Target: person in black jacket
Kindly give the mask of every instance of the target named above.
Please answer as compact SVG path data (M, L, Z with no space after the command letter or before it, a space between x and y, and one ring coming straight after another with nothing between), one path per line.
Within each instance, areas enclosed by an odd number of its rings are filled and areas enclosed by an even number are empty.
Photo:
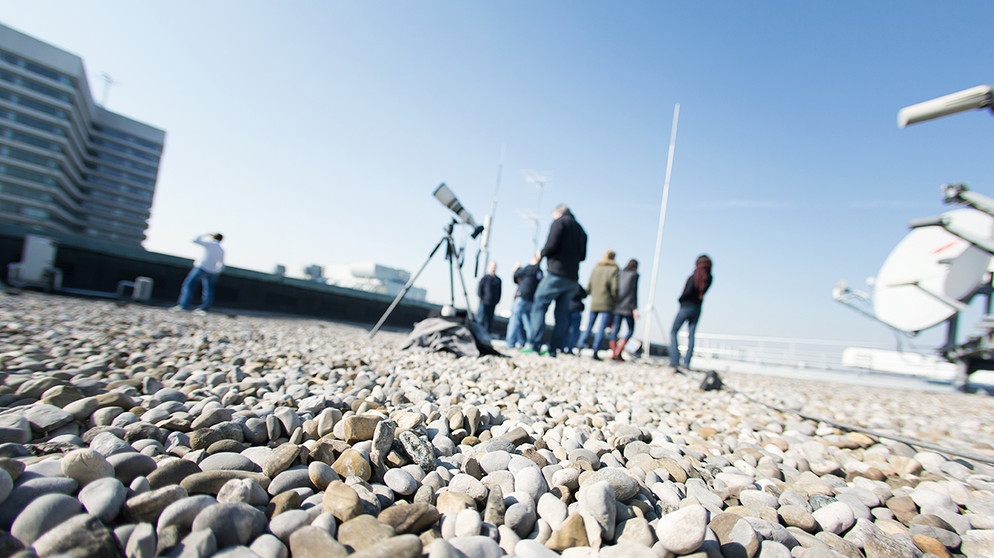
M518 285L514 300L505 338L508 348L512 349L519 345L523 347L530 337L531 327L530 315L536 289L539 282L544 275L538 264L541 259L540 253L535 252L529 264L523 267L516 263L513 273L513 280Z
M500 278L496 276L497 264L493 261L489 261L487 269L487 273L479 282L477 292L480 302L478 321L489 334L491 331L493 324L495 308L500 299L502 286Z
M711 286L713 278L711 273L712 261L707 255L701 255L696 260L694 273L687 279L684 289L679 298L680 307L671 329L671 335L669 351L670 365L675 368L679 367L680 356L677 335L680 328L684 323L688 323L688 332L689 336L686 354L684 356L684 367L689 368L694 348L696 327L700 316L704 295Z
M545 334L545 315L552 302L556 303L552 336L548 345L548 355L554 357L558 348L563 346L569 321L571 299L576 291L579 275L579 263L585 259L587 246L587 235L565 204L560 204L554 210L553 219L546 243L539 254L547 260L547 272L537 287L531 315L532 332L528 344L521 352L538 352L543 342Z

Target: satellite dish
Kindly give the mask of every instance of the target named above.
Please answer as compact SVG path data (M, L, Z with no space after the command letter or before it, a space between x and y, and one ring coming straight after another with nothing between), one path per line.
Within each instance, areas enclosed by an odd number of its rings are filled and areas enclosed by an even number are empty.
M898 329L910 332L918 332L937 325L960 311L984 281L992 255L936 224L914 229L898 244L885 261L876 277L873 299L874 312L878 319ZM987 239L994 237L994 217L972 209L959 209L942 214L943 220L955 229L970 232L972 237Z

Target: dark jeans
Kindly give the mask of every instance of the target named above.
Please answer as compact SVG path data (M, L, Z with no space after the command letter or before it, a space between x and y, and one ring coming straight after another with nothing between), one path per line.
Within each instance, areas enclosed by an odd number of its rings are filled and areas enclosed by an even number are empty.
M626 340L631 339L634 333L635 318L631 315L614 314L614 323L612 337L613 340L617 341L619 337ZM622 323L627 324L627 333L623 336L619 335Z
M547 273L541 280L536 290L531 316L532 331L528 346L536 351L540 349L545 335L545 316L550 305L555 301L554 320L554 325L550 342L548 346L550 355L554 356L558 348L563 346L569 322L571 300L576 292L577 282L571 279Z
M669 353L670 364L674 367L678 366L680 358L679 348L677 338L678 331L686 321L688 324L688 332L689 336L686 354L684 356L684 366L689 368L694 348L696 327L701 313L701 305L681 305L671 329L671 340Z
M592 332L594 332L594 339L592 346L595 354L599 350L605 336L606 330L612 317L612 312L596 312L590 311L587 328L580 337L578 343L581 348L585 345ZM599 318L599 327L594 331L595 326L598 322Z
M508 348L514 348L518 345L525 346L530 335L531 322L530 324L532 302L526 300L521 297L516 297L512 306L512 312L508 324L505 338Z
M494 319L495 305L488 305L480 304L479 311L478 321L488 334L491 333Z
M582 311L574 311L570 313L569 324L567 330L565 344L562 349L566 352L571 352L577 346L577 342L581 332L581 327Z

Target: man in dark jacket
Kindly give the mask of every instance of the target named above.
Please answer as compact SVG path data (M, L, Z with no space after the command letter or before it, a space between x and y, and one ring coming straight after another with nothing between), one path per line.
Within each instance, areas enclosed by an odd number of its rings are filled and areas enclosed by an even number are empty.
M481 279L478 285L478 295L480 302L479 314L478 318L479 322L489 334L492 330L495 308L501 297L501 279L496 276L497 263L493 261L489 261L487 271L489 272Z
M518 286L512 308L511 316L509 320L505 339L508 347L512 349L519 345L524 346L530 337L531 327L531 310L537 285L544 275L538 264L541 259L540 254L536 251L529 264L523 267L516 263L513 275L513 280Z
M551 225L547 241L540 253L541 257L547 259L547 272L537 287L531 315L532 332L527 346L521 352L537 352L541 347L545 334L545 316L550 305L554 301L556 305L554 312L554 326L548 348L548 356L555 356L557 348L564 346L565 336L568 327L571 300L576 291L579 275L579 263L586 258L587 235L565 204L560 204L553 212L554 221Z

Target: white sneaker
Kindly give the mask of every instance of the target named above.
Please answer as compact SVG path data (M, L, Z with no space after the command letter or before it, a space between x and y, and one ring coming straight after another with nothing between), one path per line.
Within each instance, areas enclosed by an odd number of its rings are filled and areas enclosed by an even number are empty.
M170 308L171 313L172 312L180 312L184 311L183 307L179 305L177 305Z
M208 313L204 310L202 309L197 309L193 311L194 314L200 316L206 316L207 314Z

